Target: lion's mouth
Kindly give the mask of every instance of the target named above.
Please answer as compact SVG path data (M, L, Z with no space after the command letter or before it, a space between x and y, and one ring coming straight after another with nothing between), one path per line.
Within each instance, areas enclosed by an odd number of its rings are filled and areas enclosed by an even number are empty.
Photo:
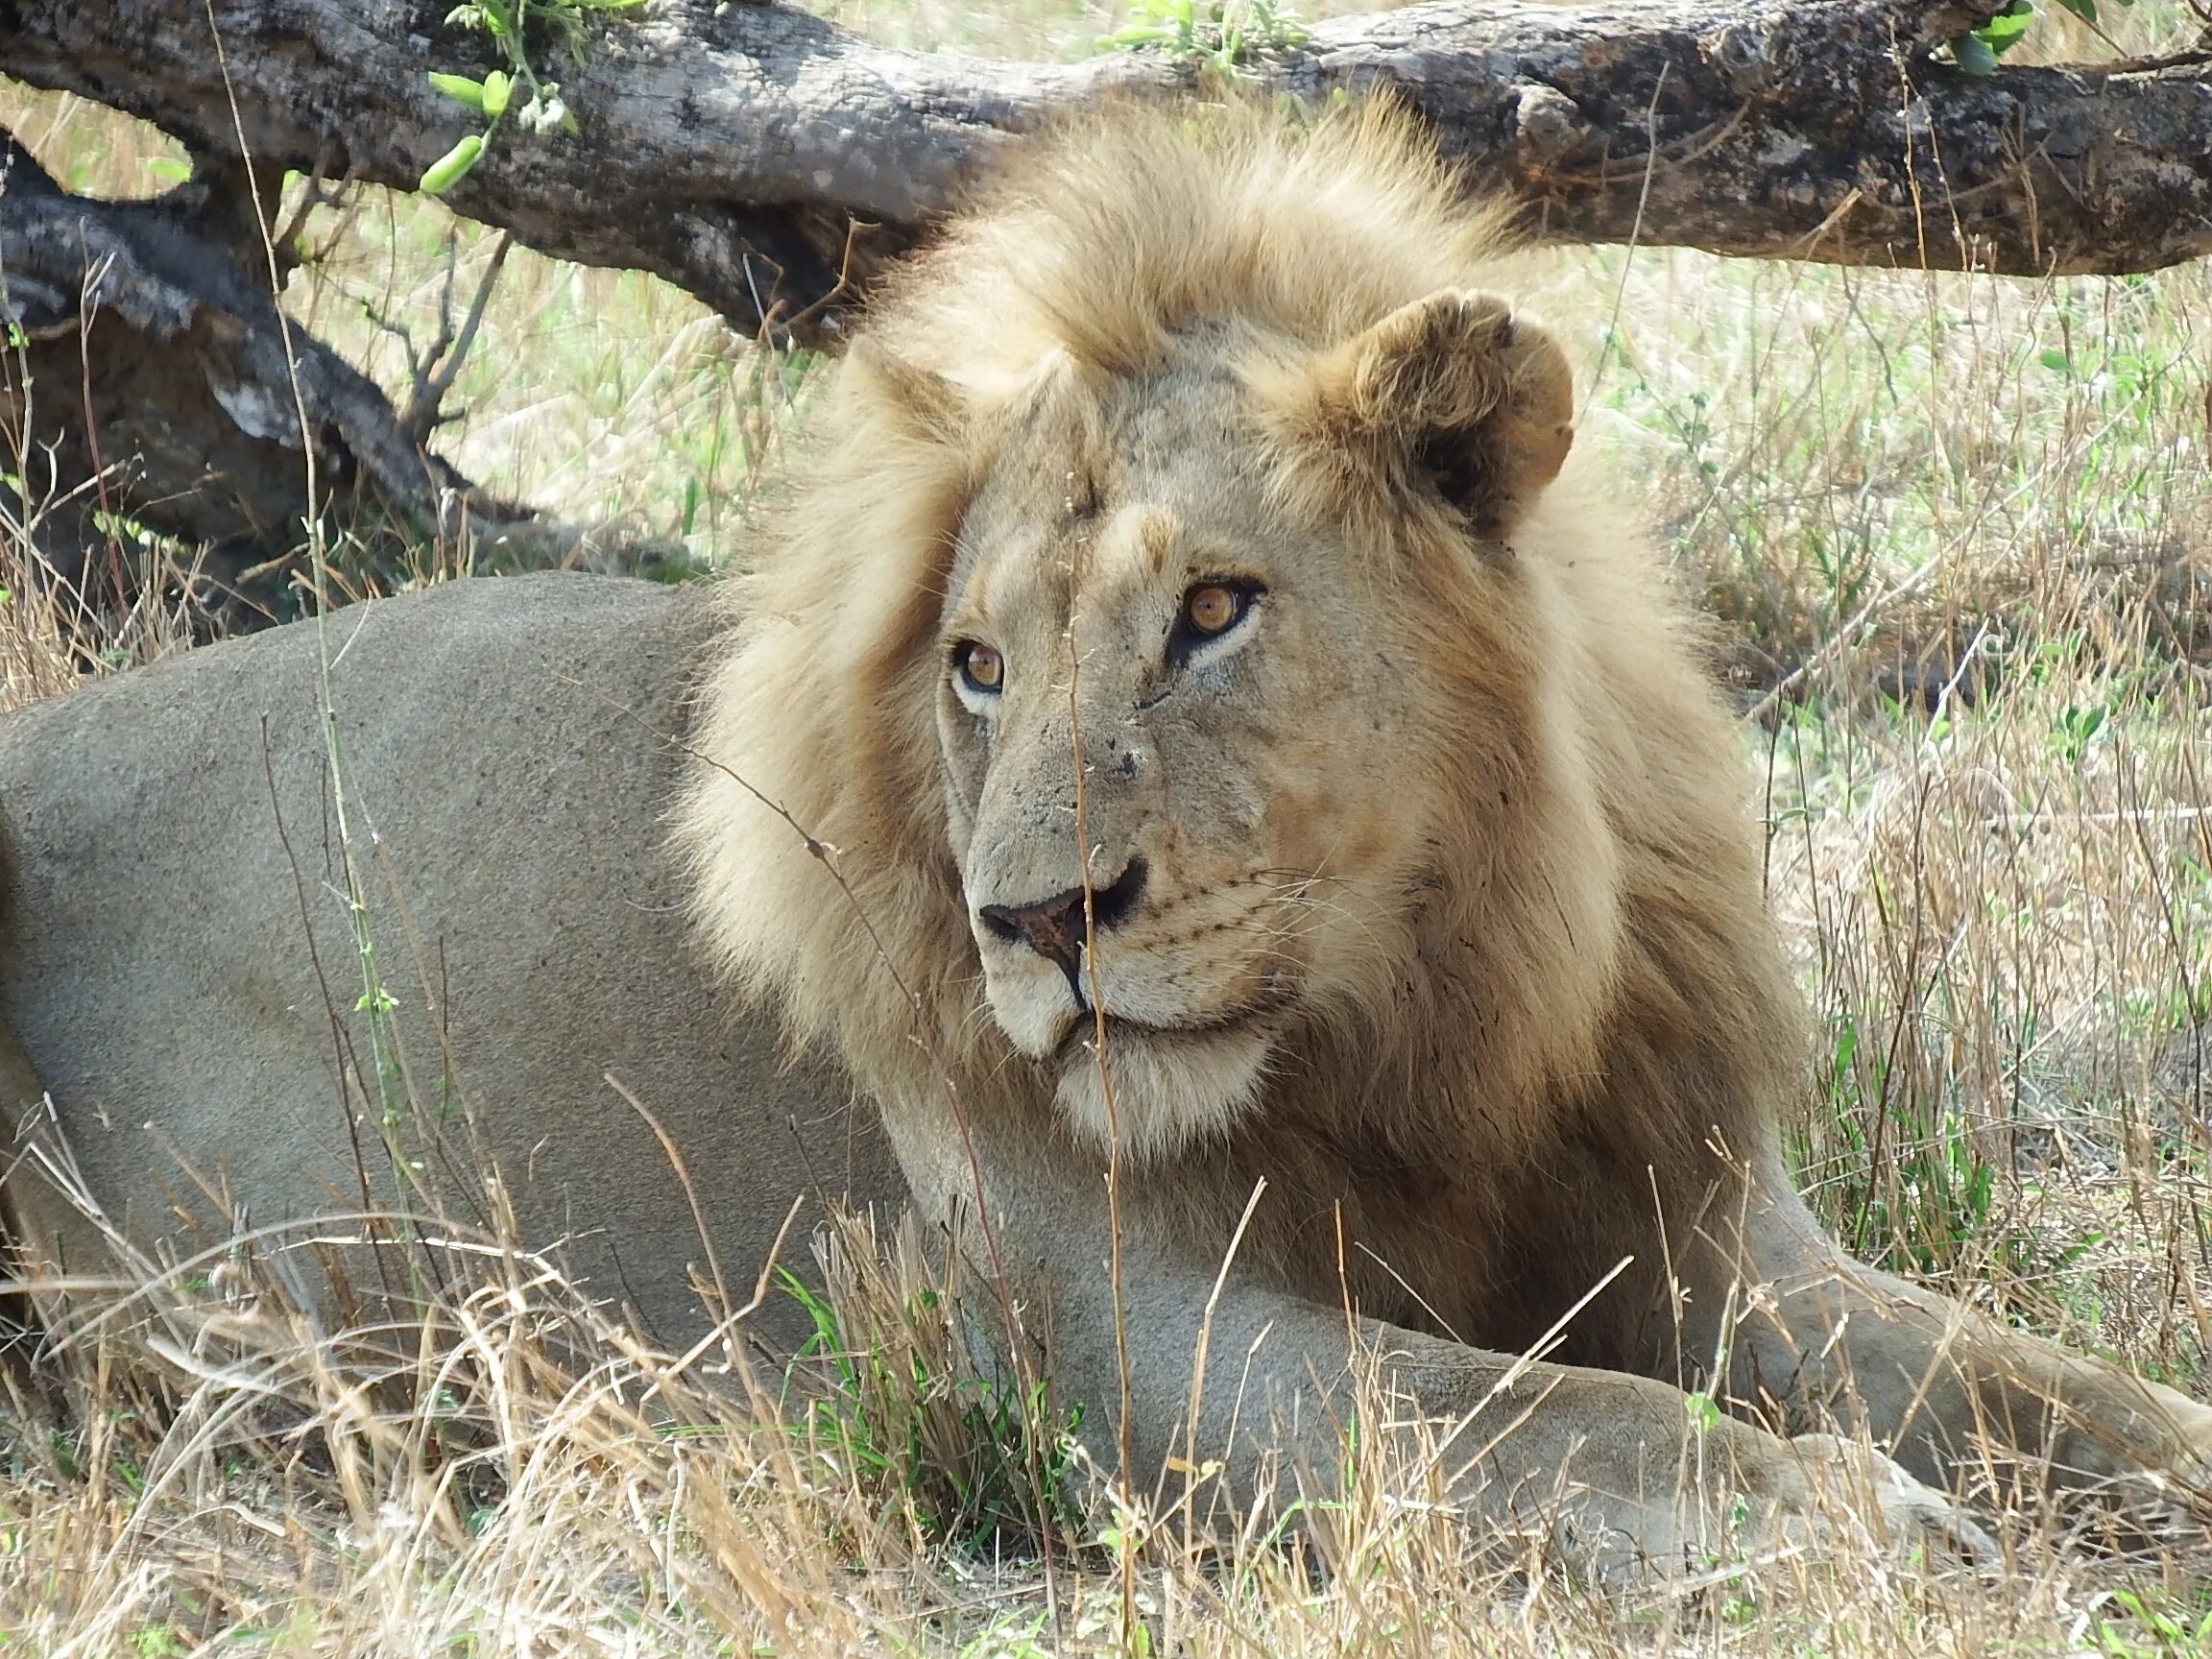
M1144 1021L1122 1015L1087 1012L1078 1015L1047 1057L1047 1063L1062 1070L1074 1063L1094 1064L1101 1045L1110 1066L1117 1043L1143 1046L1203 1045L1223 1039L1262 1034L1281 1003L1277 997L1256 998L1218 1014L1170 1024Z
M1148 1019L1108 1007L1102 1015L1084 998L1066 1028L1043 1059L1064 1074L1074 1064L1094 1065L1101 1044L1110 1065L1117 1044L1155 1052L1181 1047L1202 1049L1221 1044L1271 1039L1294 995L1296 977L1281 962L1268 965L1234 1002L1208 1012L1186 1019Z
M1070 1122L1101 1142L1144 1155L1163 1154L1225 1132L1256 1103L1281 1034L1276 1003L1246 1003L1219 1014L1169 1025L1112 1015L1079 1017L1052 1050L1048 1061L1056 1070L1055 1097Z

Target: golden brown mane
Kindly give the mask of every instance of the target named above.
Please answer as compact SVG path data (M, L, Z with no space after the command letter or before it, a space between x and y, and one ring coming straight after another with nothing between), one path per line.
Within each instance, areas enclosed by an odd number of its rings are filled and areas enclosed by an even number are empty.
M1223 341L1263 404L1273 362L1324 349L1427 295L1478 285L1500 247L1500 213L1470 203L1409 119L1372 105L1297 128L1248 110L1211 111L1180 124L1107 114L1036 146L885 296L813 422L813 452L733 592L732 644L702 696L699 746L745 780L704 776L680 816L706 936L743 993L779 1002L801 1042L825 1044L886 1095L929 1089L932 1046L970 1103L1039 1111L1037 1091L980 1011L977 970L947 830L933 710L938 607L963 506L1008 439L992 418L1057 359L1078 406L1203 337ZM1456 764L1409 781L1434 829L1418 922L1373 945L1355 998L1318 1006L1252 1117L1266 1128L1183 1161L1192 1178L1240 1191L1258 1166L1292 1192L1280 1214L1347 1201L1344 1171L1373 1170L1365 1201L1386 1206L1388 1183L1440 1164L1463 1174L1468 1226L1490 1226L1549 1160L1605 1154L1635 1167L1689 1168L1712 1135L1743 1136L1789 1084L1797 1056L1791 994L1766 923L1727 718L1680 646L1685 625L1637 535L1588 501L1574 465L1511 532L1512 576L1437 586L1422 644ZM1327 450L1287 439L1221 464L1269 469L1276 487L1387 543L1448 541L1464 569L1466 526L1368 490Z

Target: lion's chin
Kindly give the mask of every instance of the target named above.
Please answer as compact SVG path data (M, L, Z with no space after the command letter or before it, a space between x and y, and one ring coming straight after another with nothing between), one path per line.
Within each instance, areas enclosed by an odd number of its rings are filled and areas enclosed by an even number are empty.
M1105 1147L1118 1138L1123 1153L1138 1157L1166 1156L1222 1134L1259 1098L1273 1036L1265 1021L1250 1019L1217 1026L1174 1030L1108 1020L1102 1078L1093 1028L1086 1021L1066 1044L1056 1096L1071 1124Z

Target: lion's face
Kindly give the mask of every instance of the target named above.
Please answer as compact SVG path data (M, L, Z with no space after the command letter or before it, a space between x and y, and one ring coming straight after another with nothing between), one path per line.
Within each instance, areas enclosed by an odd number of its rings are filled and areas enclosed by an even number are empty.
M1407 862L1416 825L1375 793L1374 757L1403 742L1413 697L1387 665L1405 653L1358 583L1353 548L1268 501L1257 475L1223 475L1217 457L1238 415L1233 387L1183 376L1129 397L1105 450L1040 409L1032 441L1015 445L967 513L944 622L939 722L952 839L992 1013L1014 1046L1056 1070L1061 1100L1080 1123L1104 1134L1109 1111L1095 1046L1102 1010L1114 1114L1125 1142L1142 1145L1227 1118L1254 1094L1271 1047L1293 1013L1361 954L1348 940ZM1322 707L1360 710L1357 729L1310 718Z
M1068 1126L1160 1164L1202 1143L1284 1132L1358 1135L1393 1114L1398 1145L1468 1109L1467 1078L1497 1103L1485 1132L1502 1147L1539 1122L1533 1102L1593 1074L1623 959L1621 776L1626 720L1585 717L1593 643L1571 625L1620 563L1607 520L1575 496L1542 501L1571 446L1572 378L1558 347L1505 302L1468 286L1495 247L1497 216L1470 204L1410 122L1370 115L1317 124L1108 122L981 207L873 305L818 414L809 459L733 592L735 637L702 695L701 767L679 814L705 935L741 996L777 999L795 1039L830 1049L880 1099L909 1159L936 1155L949 1109Z
M1048 363L1001 416L998 438L960 523L940 634L938 720L951 843L992 1015L1013 1047L1050 1070L1063 1107L1080 1127L1142 1151L1166 1148L1220 1129L1258 1094L1271 1059L1302 1022L1388 991L1437 829L1420 804L1457 798L1435 785L1463 720L1442 707L1455 691L1426 673L1441 597L1514 581L1502 547L1464 533L1441 536L1426 556L1369 542L1338 492L1286 489L1281 469L1302 466L1293 430L1320 393L1311 374L1274 378L1203 350L1158 373L1085 387L1070 364ZM1427 469L1371 486L1425 491L1441 517L1455 512Z

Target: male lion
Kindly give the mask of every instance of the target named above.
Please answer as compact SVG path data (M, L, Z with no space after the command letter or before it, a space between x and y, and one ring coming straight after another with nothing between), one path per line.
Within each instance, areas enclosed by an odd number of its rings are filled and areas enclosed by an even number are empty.
M1432 1420L1477 1416L1434 1476L1477 1510L1580 1539L1605 1563L1681 1560L1726 1492L1785 1524L1808 1518L1844 1442L1786 1433L1839 1418L1895 1455L1858 1464L1892 1523L1962 1527L1928 1489L2014 1462L2151 1505L2187 1499L2212 1453L2212 1410L1845 1260L1789 1189L1775 1121L1799 1081L1799 1009L1767 916L1735 735L1645 545L1569 476L1571 375L1552 338L1476 285L1495 232L1403 119L1370 108L1293 132L1252 113L1106 117L1036 150L881 301L817 416L814 452L731 592L732 635L709 648L707 605L689 595L568 577L463 586L336 616L104 684L0 726L0 788L15 847L5 998L89 1193L138 1237L184 1252L183 1210L258 1228L400 1197L480 1158L502 1169L525 1227L672 1338L695 1330L692 1218L651 1130L601 1075L645 1101L681 1152L722 1267L746 1283L801 1191L902 1192L872 1130L878 1113L911 1197L1022 1310L1061 1394L1125 1427L1141 1479L1191 1452L1249 1491L1272 1449L1333 1464L1347 1376L1364 1354ZM349 922L334 801L343 800L395 1022L372 1058ZM98 1242L46 1184L18 1174L11 1195L41 1263L76 1265ZM811 1070L779 1070L768 1014L728 1025L685 945L685 900L748 1006L775 1008ZM418 1105L455 1091L468 1123L384 1108L396 1071ZM686 759L664 745L704 651ZM1682 1384L1726 1399L1736 1414L1702 1425ZM1684 1500L1679 1470L1697 1437L1706 1488ZM1109 1288L1116 1208L1125 1357ZM658 844L674 798L682 879Z

